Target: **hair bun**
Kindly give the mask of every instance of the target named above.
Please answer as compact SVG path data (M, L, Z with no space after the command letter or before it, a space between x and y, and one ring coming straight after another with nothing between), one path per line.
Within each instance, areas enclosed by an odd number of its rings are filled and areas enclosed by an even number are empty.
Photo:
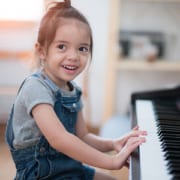
M52 10L57 8L59 9L60 7L60 9L65 8L70 8L71 6L71 0L66 0L62 1L59 1L61 2L55 1L50 2L45 5L46 7L46 11L50 10L51 8Z

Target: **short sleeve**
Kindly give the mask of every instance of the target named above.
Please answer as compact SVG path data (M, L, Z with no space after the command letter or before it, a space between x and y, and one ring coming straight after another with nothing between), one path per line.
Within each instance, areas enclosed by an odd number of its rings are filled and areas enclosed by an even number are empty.
M27 113L30 115L33 108L34 107L39 104L43 103L52 105L53 107L54 105L54 98L53 94L49 88L41 81L37 78L33 78L28 79L24 84L19 94L19 96L21 96L24 102L24 104L27 110Z

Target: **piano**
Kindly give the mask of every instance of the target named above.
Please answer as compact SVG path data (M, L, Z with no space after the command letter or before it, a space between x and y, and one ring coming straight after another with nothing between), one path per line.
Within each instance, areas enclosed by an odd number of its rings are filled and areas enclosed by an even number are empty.
M131 115L132 127L138 125L142 130L146 130L148 132L147 139L146 137L147 142L143 144L134 151L131 156L130 161L130 168L129 179L132 180L180 180L180 87L176 87L171 89L161 89L149 91L140 92L136 92L131 95Z

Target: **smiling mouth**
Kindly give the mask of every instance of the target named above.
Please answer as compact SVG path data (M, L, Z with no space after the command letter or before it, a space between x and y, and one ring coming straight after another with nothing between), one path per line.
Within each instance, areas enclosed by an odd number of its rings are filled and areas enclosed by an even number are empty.
M75 70L79 67L76 66L64 65L63 64L63 68L65 68L67 70Z

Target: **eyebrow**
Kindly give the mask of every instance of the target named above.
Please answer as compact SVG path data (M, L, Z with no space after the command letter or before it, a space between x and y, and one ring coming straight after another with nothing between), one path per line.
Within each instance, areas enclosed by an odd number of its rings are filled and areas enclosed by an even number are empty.
M82 43L79 45L90 46L90 44L86 43Z
M56 40L58 41L54 41L54 43L67 43L68 44L70 42L62 40ZM86 46L90 46L90 44L88 43L80 43L80 45Z
M52 42L56 43L68 43L68 41L60 40L57 40Z

